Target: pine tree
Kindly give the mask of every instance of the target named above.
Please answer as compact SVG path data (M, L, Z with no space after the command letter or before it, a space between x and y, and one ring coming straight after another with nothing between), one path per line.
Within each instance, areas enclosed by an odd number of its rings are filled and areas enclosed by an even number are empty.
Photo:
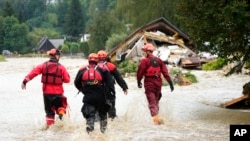
M81 3L80 4L79 0L71 0L68 11L66 15L65 20L64 33L67 35L72 37L73 39L79 37L79 34L83 33L84 28L84 24L82 8Z
M4 6L3 10L2 14L3 13L2 15L4 16L2 17L13 16L15 15L15 12L11 5L9 1L6 1Z

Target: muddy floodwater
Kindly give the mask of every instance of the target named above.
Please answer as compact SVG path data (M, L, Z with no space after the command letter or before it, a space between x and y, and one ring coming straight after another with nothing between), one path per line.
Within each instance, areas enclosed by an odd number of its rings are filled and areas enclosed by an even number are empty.
M136 78L132 76L125 78L129 88L128 95L124 95L120 87L116 84L117 98L116 105L118 118L113 121L108 120L108 129L106 133L102 134L99 129L99 123L95 122L95 131L89 136L85 130L85 120L80 112L82 104L82 94L77 94L77 91L73 84L74 78L80 66L87 64L87 60L81 59L76 59L62 58L60 61L69 71L72 81L68 84L64 84L65 94L68 98L69 108L66 116L63 121L57 120L55 124L50 128L44 131L45 120L45 116L40 78L40 75L28 83L26 90L21 90L21 83L26 74L36 65L47 60L47 58L7 58L7 62L0 62L0 132L0 140L13 141L47 141L51 140L70 141L188 141L229 141L229 126L233 124L239 124L250 125L250 114L249 110L237 110L220 108L220 105L242 95L242 85L250 81L249 76L239 74L228 77L224 77L220 71L192 71L197 77L199 82L188 86L175 86L174 92L170 92L169 86L164 86L162 90L163 95L160 104L160 115L164 121L164 124L158 126L154 125L150 116L144 93L144 89L137 88Z

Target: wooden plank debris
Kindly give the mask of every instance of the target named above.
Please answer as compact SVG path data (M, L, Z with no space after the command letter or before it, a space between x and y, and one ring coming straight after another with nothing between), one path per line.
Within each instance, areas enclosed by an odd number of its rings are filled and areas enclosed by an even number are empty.
M249 95L244 95L240 97L232 100L228 102L227 102L221 106L224 108L228 108L228 107L233 105L244 100L248 99L249 97Z

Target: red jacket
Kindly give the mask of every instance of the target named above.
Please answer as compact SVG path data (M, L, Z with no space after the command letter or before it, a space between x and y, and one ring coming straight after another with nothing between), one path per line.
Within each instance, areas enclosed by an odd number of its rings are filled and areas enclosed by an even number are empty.
M140 62L137 72L137 80L139 83L142 79L144 75L145 76L147 70L150 66L150 58L156 57L155 56L151 54L152 55L150 55L146 58L141 59ZM165 79L169 82L171 82L171 79L168 73L168 70L166 66L163 61L159 58L158 57L158 62L161 69L161 72Z
M43 87L43 93L46 94L62 94L64 93L63 84L60 85L50 84L43 83L42 89ZM40 74L42 74L43 71L46 67L46 63L43 63L37 66L25 77L24 81L28 82L29 81L33 79L35 77ZM61 65L58 65L58 71L60 71L62 75L62 81L65 83L69 83L70 81L70 77L66 69L63 65L59 64ZM58 63L52 60L48 61L51 63Z

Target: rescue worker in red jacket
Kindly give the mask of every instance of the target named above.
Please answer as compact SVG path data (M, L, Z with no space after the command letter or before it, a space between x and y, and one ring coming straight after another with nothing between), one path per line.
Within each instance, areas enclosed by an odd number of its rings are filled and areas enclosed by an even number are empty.
M114 89L111 76L108 71L101 68L97 66L98 60L98 56L96 53L93 53L89 54L88 59L89 65L83 67L79 69L74 81L75 87L84 94L83 101L83 105L81 111L83 115L83 116L86 120L86 126L87 124L86 131L89 133L93 131L94 129L95 116L97 112L98 112L100 119L100 129L102 133L104 133L107 127L107 113L110 107L109 103L106 102L105 91L106 88L113 93L115 92Z
M140 61L137 72L137 78L138 88L142 88L142 84L141 81L144 76L144 85L146 97L149 105L149 109L152 117L155 124L159 124L159 119L158 115L159 109L159 103L161 96L162 81L161 74L162 74L169 84L170 85L171 93L174 89L174 87L171 78L168 73L168 70L166 66L160 58L156 57L152 54L154 50L154 46L151 44L147 44L142 47L142 51L144 58L140 60Z
M24 79L21 86L22 89L26 89L26 84L35 77L39 75L40 74L42 74L41 78L43 94L45 108L46 118L47 127L48 127L53 124L54 124L55 118L55 114L58 114L60 119L62 120L63 115L66 114L67 103L67 99L64 95L63 83L69 83L70 81L70 77L66 69L63 65L59 63L59 59L61 55L61 51L57 49L51 49L49 52L50 59L47 61L35 67Z
M105 69L109 71L112 76L113 79L114 77L113 84L115 84L115 80L117 82L120 87L121 87L124 92L125 95L127 95L128 89L128 87L125 81L122 77L121 75L114 64L108 61L107 60L107 52L103 50L99 50L101 51L98 51L99 62L98 64L100 67ZM115 105L116 95L112 95L111 93L107 91L106 93L107 97L109 100L111 104L110 110L108 111L108 115L112 120L117 116L116 114L116 110Z

